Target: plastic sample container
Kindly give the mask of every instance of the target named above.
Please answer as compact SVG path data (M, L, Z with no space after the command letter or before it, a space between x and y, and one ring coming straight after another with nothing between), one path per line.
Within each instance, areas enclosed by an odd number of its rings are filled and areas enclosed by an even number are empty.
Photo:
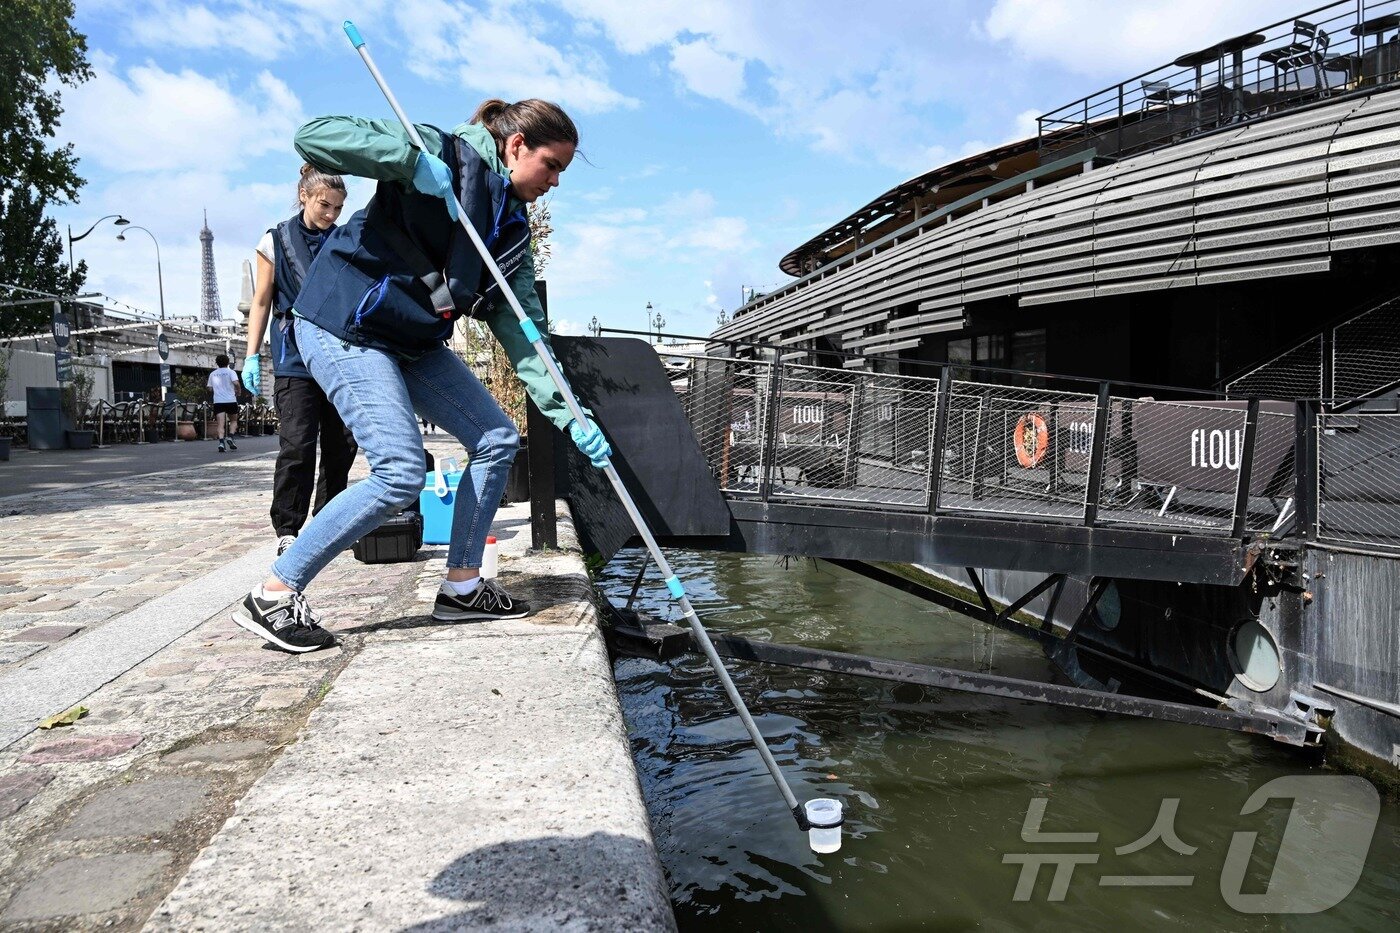
M815 798L804 803L804 812L809 825L809 845L814 853L834 853L840 849L842 832L841 827L844 821L842 805L839 800L828 798Z
M496 537L488 535L484 548L482 565L480 569L480 574L483 579L493 579L497 577L498 569L498 543Z

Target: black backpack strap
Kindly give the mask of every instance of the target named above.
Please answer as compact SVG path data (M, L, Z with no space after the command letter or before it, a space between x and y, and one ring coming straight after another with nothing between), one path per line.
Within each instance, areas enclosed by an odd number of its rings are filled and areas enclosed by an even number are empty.
M294 279L287 289L287 294L296 295L307 276L312 262L312 256L304 238L293 228L300 222L295 217L280 224L271 231L275 235L274 254L285 257ZM279 317L286 313L286 308L276 312ZM274 272L277 267L277 261L274 257Z

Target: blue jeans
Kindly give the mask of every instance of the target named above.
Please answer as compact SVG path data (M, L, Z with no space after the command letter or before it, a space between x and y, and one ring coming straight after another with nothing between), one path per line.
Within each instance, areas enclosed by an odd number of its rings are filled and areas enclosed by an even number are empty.
M506 485L509 469L520 443L517 429L462 360L443 345L410 362L384 352L346 343L302 318L296 321L299 349L312 376L324 390L368 460L371 475L334 497L304 528L294 544L273 564L272 574L289 587L301 592L331 560L396 511L417 501L424 484L425 467L418 415L456 436L470 454L470 466L457 491L447 567L480 567L485 540Z

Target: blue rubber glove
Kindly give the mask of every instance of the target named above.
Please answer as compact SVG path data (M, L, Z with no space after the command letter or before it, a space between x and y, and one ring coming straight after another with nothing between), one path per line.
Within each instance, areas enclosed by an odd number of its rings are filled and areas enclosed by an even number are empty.
M594 466L601 469L607 464L607 458L611 456L612 451L610 446L597 425L592 420L588 418L586 426L575 421L570 424L569 433L576 446L588 457Z
M255 395L261 395L261 375L260 356L254 353L246 358L242 371L242 383L247 390Z
M441 198L445 201L453 221L458 219L458 204L453 186L450 168L440 159L426 152L420 152L414 170L413 184L419 192Z

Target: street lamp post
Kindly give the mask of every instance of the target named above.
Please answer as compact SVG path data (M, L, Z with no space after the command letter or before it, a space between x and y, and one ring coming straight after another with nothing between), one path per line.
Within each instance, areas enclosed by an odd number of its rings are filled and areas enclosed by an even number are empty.
M601 335L601 325L596 315L591 318L589 329L593 336L596 338Z
M661 336L661 330L665 326L666 322L660 311L656 311L654 315L652 302L648 302L646 306L647 322L647 327L649 335L654 327L656 334L656 342L660 342Z
M132 225L129 230L140 230L147 233L152 240L156 250L157 260L158 283L160 306L160 319L165 320L165 310L163 292L163 277L159 244L152 232L141 226ZM118 241L125 241L125 231L117 236Z
M73 252L73 244L89 235L99 223L109 219L114 219L114 225L123 226L129 225L129 221L119 214L114 215L106 215L100 218L81 234L74 236L71 231L71 225L67 225L67 237L69 249L70 276L75 272L75 266Z
M722 328L729 320L729 316L723 307L721 307L716 319L718 326Z

